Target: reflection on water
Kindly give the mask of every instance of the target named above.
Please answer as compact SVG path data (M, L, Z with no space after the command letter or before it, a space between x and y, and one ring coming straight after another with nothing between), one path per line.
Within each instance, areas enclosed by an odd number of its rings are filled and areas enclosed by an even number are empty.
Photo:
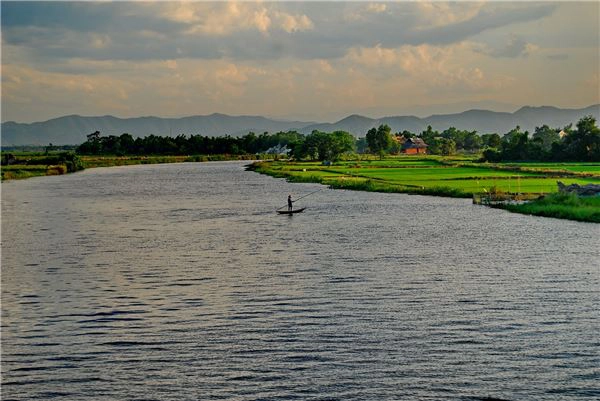
M599 350L600 269L598 225L523 216L471 205L469 200L325 190L299 201L308 208L302 215L282 216L275 214L290 192L298 197L320 188L314 184L293 184L245 171L241 162L100 168L68 176L38 178L2 184L2 399L7 400L55 399L132 400L300 400L483 399L490 397L519 400L575 400L600 398Z

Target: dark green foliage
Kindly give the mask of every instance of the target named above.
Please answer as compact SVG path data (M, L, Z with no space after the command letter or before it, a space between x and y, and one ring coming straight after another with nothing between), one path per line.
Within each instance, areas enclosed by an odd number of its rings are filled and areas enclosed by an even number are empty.
M377 129L373 128L368 131L366 135L366 140L371 153L378 154L382 159L385 152L389 149L392 144L391 129L388 125L380 125Z
M498 150L494 148L489 148L483 151L483 160L486 161L494 163L501 162L502 160L502 153Z
M573 131L569 126L562 129L567 134L561 139L558 129L552 129L545 125L537 127L531 139L527 132L521 132L518 126L505 135L496 147L488 149L483 152L483 160L491 162L510 161L600 161L600 130L597 126L595 118L588 116L581 119Z
M79 156L74 152L61 152L60 155L58 164L62 164L66 165L67 172L75 172L84 169L83 163Z
M596 124L596 120L592 116L588 116L581 119L576 125L577 129L571 132L564 137L565 153L567 154L567 158L585 161L600 161L600 129Z
M426 142L429 145L427 149L428 153L438 155L452 155L456 153L456 143L451 139L438 136Z
M431 142L436 138L440 137L440 133L436 130L433 130L431 126L429 125L426 130L422 132L419 136L423 139L425 143L429 144ZM406 138L408 138L414 135L409 132L405 131L401 134Z
M57 152L47 148L44 152L25 152L3 153L1 159L2 163L2 180L11 179L19 179L47 175L55 175L79 171L84 169L83 163L79 156L71 151Z
M223 154L239 155L244 154L257 154L277 145L286 146L293 149L297 144L303 140L303 136L295 131L281 132L274 134L264 133L258 136L251 131L246 135L238 138L229 136L213 137L194 135L189 136L179 135L175 137L151 135L143 138L133 138L128 132L118 136L111 135L104 137L97 131L87 136L87 141L77 148L77 153L89 155L183 155L204 154L208 155Z
M337 161L343 153L354 151L356 144L356 140L352 135L344 131L336 131L332 133L327 133L315 130L302 141L299 141L293 144L292 153L295 159L299 160L302 159Z
M207 137L201 135L166 137L151 135L147 137L134 139L130 134L102 137L98 131L88 135L88 140L77 148L77 153L89 155L207 155L225 154L232 155L258 154L276 146L287 147L294 159L328 160L335 161L358 148L359 153L366 151L377 154L382 158L387 152L398 153L400 144L392 140L390 126L381 125L368 131L366 137L356 141L349 133L342 131L330 133L314 131L309 135L305 136L295 131L281 132L270 134L266 132L260 135L250 132L246 135L238 138L229 136ZM563 129L566 134L562 139L558 129L553 129L545 125L537 128L531 137L527 131L522 132L518 126L502 137L495 133L480 136L474 131L458 130L452 126L440 133L430 126L418 136L428 145L428 154L451 155L457 152L478 152L483 149L483 160L491 162L512 161L600 161L600 131L592 115L581 119L573 130L570 126ZM410 132L404 131L400 134L406 138L417 136Z
M40 166L55 166L60 165L65 166L67 172L74 172L84 169L83 164L79 156L75 152L69 151L63 151L65 152L33 153L17 153L13 154L11 153L3 154L2 161L2 165Z
M501 137L496 133L492 133L494 134L483 134L481 137L482 142L482 146L489 148L497 148L500 146L501 142Z
M549 153L551 150L554 143L560 142L560 138L559 133L556 129L552 129L546 125L540 127L536 127L535 131L532 138L535 143L540 147L543 152Z
M367 151L368 145L365 137L361 137L363 138L359 138L356 143L356 151L361 154L366 153Z

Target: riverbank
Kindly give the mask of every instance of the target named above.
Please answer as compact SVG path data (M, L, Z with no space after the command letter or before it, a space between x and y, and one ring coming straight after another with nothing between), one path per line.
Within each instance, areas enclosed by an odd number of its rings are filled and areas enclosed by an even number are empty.
M557 191L557 179L568 184L585 185L591 183L600 184L600 163L547 163L543 165L531 163L506 163L492 164L476 162L474 158L464 157L414 156L387 157L382 160L361 160L343 161L325 165L317 162L301 162L281 161L253 163L249 168L257 172L275 177L284 178L291 182L314 182L330 186L331 188L378 192L390 192L461 198L471 198L479 194L502 193L520 198L537 198ZM571 201L567 204L560 206L565 201L561 197L554 199L554 205L544 203L526 208L511 207L524 205L501 205L507 210L523 213L567 219L596 222L600 207L597 203L584 201L579 203Z
M3 151L0 156L1 164L1 180L23 179L37 176L58 175L75 172L85 168L80 157L72 151L32 152L9 152Z
M77 171L88 168L121 166L145 164L152 164L219 161L242 160L254 161L262 158L269 157L269 155L203 155L181 156L156 156L152 155L126 156L107 155L103 156L84 156L77 155L72 152L57 152L48 154L41 152L4 152L2 156L3 162L1 169L1 177L2 181L18 179L24 179L39 176L59 175Z
M600 223L600 197L580 197L570 194L557 193L548 195L540 199L521 204L505 204L493 206L517 213L539 216L588 222Z
M155 156L151 155L129 156L81 156L84 168L108 167L147 164L158 164L171 163L194 162L225 161L245 160L255 161L260 159L260 155L211 155Z

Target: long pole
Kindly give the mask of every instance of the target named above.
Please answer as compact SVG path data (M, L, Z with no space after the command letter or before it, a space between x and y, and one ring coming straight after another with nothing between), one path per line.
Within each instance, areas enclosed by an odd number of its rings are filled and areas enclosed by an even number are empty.
M324 188L321 188L317 190L301 197L296 199L297 200L293 200L293 202L295 202L306 197L322 190ZM283 206L278 209L278 210L283 208L288 206L287 205L287 204Z
M293 201L293 202L297 201L306 197L322 190L324 188L321 188L317 190L301 197L296 199L296 200Z

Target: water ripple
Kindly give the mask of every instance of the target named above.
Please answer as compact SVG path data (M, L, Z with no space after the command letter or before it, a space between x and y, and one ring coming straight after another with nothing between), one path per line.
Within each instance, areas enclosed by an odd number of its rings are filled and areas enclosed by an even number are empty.
M528 217L479 207L461 199L323 190L305 199L306 213L284 218L274 213L288 194L306 194L320 188L314 184L294 184L244 171L242 163L210 163L96 169L48 180L26 180L2 187L2 400L283 400L578 400L599 398L598 311L600 307L600 250L596 225Z

